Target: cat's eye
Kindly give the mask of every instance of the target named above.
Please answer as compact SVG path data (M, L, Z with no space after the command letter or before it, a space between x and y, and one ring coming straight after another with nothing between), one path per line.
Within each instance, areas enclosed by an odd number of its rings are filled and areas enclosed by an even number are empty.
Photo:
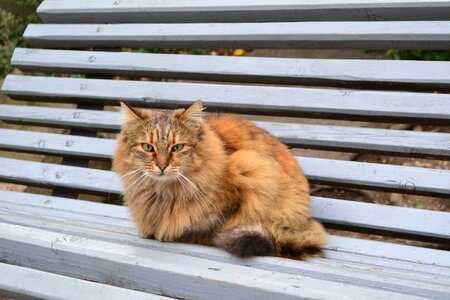
M147 143L145 143L141 144L141 145L144 151L149 152L154 152L154 149L152 145L151 147L151 145Z
M172 152L176 152L180 151L184 148L184 144L177 144L173 146L171 150Z

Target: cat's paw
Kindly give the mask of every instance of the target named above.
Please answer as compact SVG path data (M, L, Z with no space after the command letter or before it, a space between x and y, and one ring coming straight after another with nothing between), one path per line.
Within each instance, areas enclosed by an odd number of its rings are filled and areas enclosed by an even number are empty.
M139 235L139 237L143 239L155 239L154 235L151 233L145 232L141 232L140 230Z

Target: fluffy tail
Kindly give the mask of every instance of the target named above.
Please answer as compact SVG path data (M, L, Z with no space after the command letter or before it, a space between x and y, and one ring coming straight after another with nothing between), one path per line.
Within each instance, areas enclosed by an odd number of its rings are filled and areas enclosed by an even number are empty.
M225 250L234 255L242 258L254 256L272 256L276 255L276 245L275 240L263 227L254 225L256 226L244 226L232 229L232 230L221 232L216 235L213 241L214 245Z
M213 243L215 246L221 248L238 257L265 256L278 256L296 259L304 259L310 256L316 256L321 255L321 247L326 243L326 235L325 231L320 223L311 219L301 229L284 226L280 228L276 227L267 229L259 225L238 227L228 231L220 232L214 238Z
M284 227L275 232L279 254L280 256L290 258L302 260L311 256L322 256L322 247L326 242L326 233L322 225L318 222L310 218L301 228L294 228Z

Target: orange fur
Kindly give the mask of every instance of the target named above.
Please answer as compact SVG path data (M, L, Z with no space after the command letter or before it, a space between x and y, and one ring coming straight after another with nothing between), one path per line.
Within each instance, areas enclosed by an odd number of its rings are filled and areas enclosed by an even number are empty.
M317 252L325 242L326 236L324 229L318 222L310 218L309 207L308 183L295 159L288 149L273 136L249 122L232 115L212 115L206 118L202 113L202 103L198 101L188 109L171 112L154 112L150 110L139 110L123 105L125 120L114 155L113 168L122 177L125 202L128 206L133 220L142 237L152 237L164 241L180 241L217 246L225 249L238 256L265 255L276 255L301 259ZM162 176L157 162L163 158L169 165ZM142 150L141 143L154 145L155 151L151 153ZM185 145L181 152L171 152L171 146L179 143Z

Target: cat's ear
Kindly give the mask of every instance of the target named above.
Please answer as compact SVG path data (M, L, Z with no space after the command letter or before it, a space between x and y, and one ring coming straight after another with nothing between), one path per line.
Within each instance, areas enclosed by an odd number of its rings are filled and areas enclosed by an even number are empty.
M137 109L133 108L129 105L123 102L121 102L121 108L124 115L124 121L126 122L134 120L139 120L143 119L141 115Z
M191 106L183 111L177 112L175 113L175 117L179 119L180 120L189 120L193 121L202 122L204 121L204 115L203 110L205 109L202 104L201 100L196 100Z

